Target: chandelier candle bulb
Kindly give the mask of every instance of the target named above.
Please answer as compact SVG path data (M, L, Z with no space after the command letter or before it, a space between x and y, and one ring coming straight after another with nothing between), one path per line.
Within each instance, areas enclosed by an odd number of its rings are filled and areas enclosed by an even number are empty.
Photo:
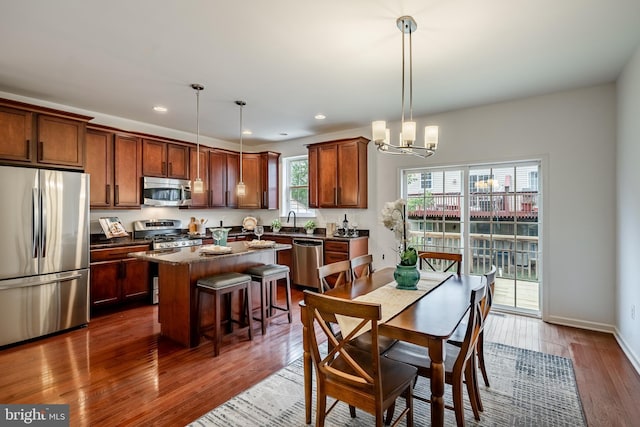
M372 123L372 132L373 140L377 142L380 141L385 141L386 139L386 134L388 131L386 128L386 122L384 121L375 121L373 122Z
M439 126L425 126L425 147L429 150L437 150L439 131Z
M416 122L412 121L407 121L402 124L403 146L411 146L416 139Z

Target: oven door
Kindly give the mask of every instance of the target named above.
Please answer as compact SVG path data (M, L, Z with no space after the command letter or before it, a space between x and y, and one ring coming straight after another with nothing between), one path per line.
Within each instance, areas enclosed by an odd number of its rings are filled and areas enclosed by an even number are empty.
M143 177L143 204L151 206L187 206L191 204L191 194L190 181L186 180L169 179L152 177Z

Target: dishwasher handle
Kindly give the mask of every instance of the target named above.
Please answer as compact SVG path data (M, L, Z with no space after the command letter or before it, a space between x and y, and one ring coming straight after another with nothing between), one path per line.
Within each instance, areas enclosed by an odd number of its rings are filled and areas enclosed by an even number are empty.
M292 243L294 244L292 245L303 246L320 246L324 245L322 240L302 239L294 239Z

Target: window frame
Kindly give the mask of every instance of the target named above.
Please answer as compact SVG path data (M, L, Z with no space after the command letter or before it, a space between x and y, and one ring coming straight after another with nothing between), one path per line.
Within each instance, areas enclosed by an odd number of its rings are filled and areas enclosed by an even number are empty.
M314 209L307 207L303 210L301 210L296 207L292 207L290 194L293 188L306 188L309 192L309 181L307 177L306 187L301 185L292 186L290 181L291 171L291 165L295 162L303 160L307 161L307 171L308 169L308 155L299 155L282 158L282 186L281 199L282 201L280 214L284 217L291 211L295 212L297 218L312 218L316 217L316 213Z

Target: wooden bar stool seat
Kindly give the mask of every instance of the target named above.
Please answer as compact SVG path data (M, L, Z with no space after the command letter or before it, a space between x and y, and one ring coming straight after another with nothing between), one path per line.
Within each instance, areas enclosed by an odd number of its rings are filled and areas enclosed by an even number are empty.
M289 323L292 323L291 307L290 269L287 265L272 264L265 264L252 267L246 270L245 273L250 276L252 281L260 283L260 316L253 319L260 321L263 336L266 331L266 323L269 318L274 316L275 309L281 311L287 314ZM286 306L279 306L277 303L277 281L283 278L286 282L285 290L286 294Z
M223 322L221 314L222 307L221 300L224 295L229 295L227 302L227 317L224 321L227 325L228 332L233 332L233 323L243 324L242 319L245 315L241 313L241 319L233 319L232 310L232 300L233 292L244 290L245 296L242 307L242 311L246 313L248 324L241 329L248 329L248 336L250 341L252 338L251 294L250 290L251 276L244 274L233 272L228 273L223 273L200 279L197 281L196 305L199 317L198 322L198 329L199 335L209 336L203 334L203 330L214 329L213 343L214 357L218 356L222 340L222 334L221 327ZM206 293L212 295L214 308L214 324L206 327L201 327L201 311L200 307L201 293Z

